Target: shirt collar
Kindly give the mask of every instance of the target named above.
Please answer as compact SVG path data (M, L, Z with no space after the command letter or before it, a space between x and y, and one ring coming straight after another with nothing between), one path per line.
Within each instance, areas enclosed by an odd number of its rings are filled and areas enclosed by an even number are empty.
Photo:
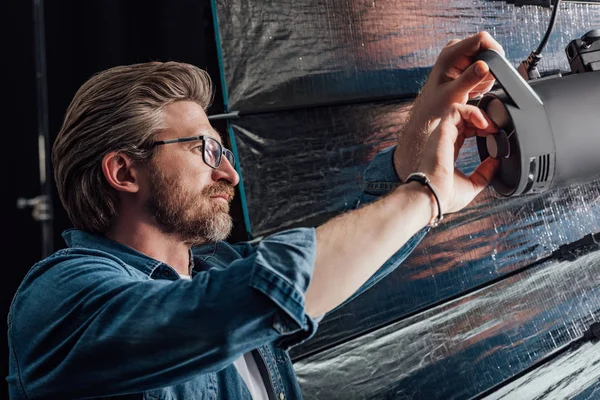
M101 235L87 232L76 229L65 230L62 235L69 248L91 248L111 254L113 256L117 257L130 266L133 267L150 276L158 269L164 269L164 267L173 268L166 264L119 242L113 240Z

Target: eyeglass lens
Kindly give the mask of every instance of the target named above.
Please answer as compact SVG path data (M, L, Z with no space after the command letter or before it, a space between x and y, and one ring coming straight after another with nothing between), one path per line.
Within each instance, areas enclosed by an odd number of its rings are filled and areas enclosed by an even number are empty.
M235 159L233 154L230 150L226 149L224 149L224 154L231 166L235 167Z
M217 169L220 164L221 158L221 146L216 140L209 138L205 138L204 143L204 158L206 163L210 166Z
M235 161L233 153L229 150L222 147L220 143L210 137L206 137L204 141L204 159L206 163L210 166L217 169L220 165L223 152L229 163L233 166L235 166Z

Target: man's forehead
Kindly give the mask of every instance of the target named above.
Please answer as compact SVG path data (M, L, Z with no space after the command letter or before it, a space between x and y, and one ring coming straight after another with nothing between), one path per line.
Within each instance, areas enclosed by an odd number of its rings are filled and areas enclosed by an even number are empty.
M189 136L209 136L215 139L220 143L222 144L222 140L221 136L213 127L209 125L207 126L203 126L199 128L196 132Z
M177 101L165 107L163 116L164 118L165 129L159 134L160 140L167 140L188 137L209 136L222 143L221 135L213 128L208 119L205 112L201 106L194 102L190 101Z
M157 135L157 140L166 140L179 139L189 137L209 136L213 138L222 144L222 137L212 126L203 124L193 129L182 131L170 128L166 128Z

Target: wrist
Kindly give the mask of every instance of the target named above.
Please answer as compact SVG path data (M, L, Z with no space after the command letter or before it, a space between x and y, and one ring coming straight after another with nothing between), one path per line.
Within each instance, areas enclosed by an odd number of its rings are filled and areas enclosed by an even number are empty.
M418 183L422 188L427 190L430 195L430 198L433 198L433 202L435 209L433 216L430 220L429 225L432 227L437 227L443 218L443 213L442 209L441 200L437 191L434 186L431 182L427 175L421 172L416 172L409 175L406 179L406 183Z
M407 177L411 174L417 171L422 156L423 148L429 137L433 131L439 124L440 118L431 114L416 113L419 115L413 115L403 128L399 136L393 159L396 172L401 182L405 182Z
M416 181L411 181L401 186L400 189L404 192L408 199L408 202L415 204L413 214L418 222L420 229L426 226L431 226L431 222L438 216L438 209L436 200L433 194L429 188Z

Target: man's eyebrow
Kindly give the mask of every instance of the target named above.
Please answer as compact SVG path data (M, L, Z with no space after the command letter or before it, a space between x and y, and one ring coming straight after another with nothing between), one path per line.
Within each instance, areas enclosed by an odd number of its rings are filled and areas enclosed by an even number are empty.
M220 132L215 129L211 127L212 128L206 129L202 129L198 132L201 132L201 135L205 135L210 136L218 140L220 142L219 143L223 144L223 137Z
M212 137L216 139L222 144L222 136L220 132L219 132L215 129L211 127L201 127L193 133L190 137L208 136Z

